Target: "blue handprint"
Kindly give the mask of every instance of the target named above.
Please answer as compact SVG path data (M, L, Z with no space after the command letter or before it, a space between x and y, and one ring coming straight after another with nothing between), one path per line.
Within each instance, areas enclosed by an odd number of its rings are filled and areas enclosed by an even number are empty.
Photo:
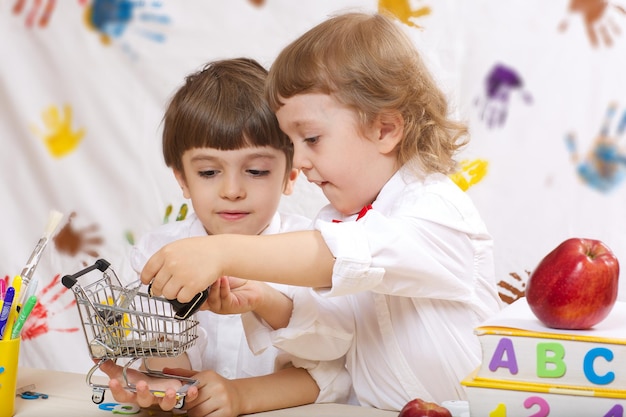
M532 96L527 92L523 90L523 82L521 77L512 69L500 64L496 64L485 80L486 93L486 97L482 99L478 98L475 103L480 107L480 119L486 123L489 128L504 126L508 113L509 99L514 91L519 90L524 101L529 105L532 101Z
M615 115L617 107L615 104L609 104L603 125L598 136L595 140L589 153L585 159L580 162L577 150L575 135L572 133L566 134L566 144L568 149L577 168L577 172L580 178L591 187L603 192L608 192L615 188L626 176L626 150L620 148L620 144L623 134L626 129L626 110L624 111L616 129L615 135L611 138L610 131L611 121Z
M154 24L166 24L170 22L170 17L159 12L162 5L162 1L114 0L94 0L86 11L86 21L89 27L100 34L100 38L103 44L108 45L115 40L120 40L130 31L156 42L165 42L165 35L148 27L144 27L140 25L146 23L150 26ZM131 47L123 43L123 48L132 55L136 55Z

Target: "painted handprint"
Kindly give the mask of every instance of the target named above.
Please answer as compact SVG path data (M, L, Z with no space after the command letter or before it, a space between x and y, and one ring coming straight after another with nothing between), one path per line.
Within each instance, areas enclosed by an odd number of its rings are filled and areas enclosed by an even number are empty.
M87 26L99 34L101 42L105 45L110 45L113 41L122 39L130 31L156 42L165 42L165 37L160 30L154 30L149 27L143 27L142 24L146 23L150 26L156 23L161 25L170 23L170 18L159 11L164 2L158 1L107 0L95 0L86 8L85 19ZM138 55L127 42L122 42L122 48L134 58Z
M25 24L27 28L31 28L36 25L41 28L46 27L49 23L56 6L57 0L35 0L31 2L30 7L26 13ZM21 15L26 9L26 4L30 2L27 0L15 0L12 10L12 13L17 16ZM84 6L87 2L87 0L76 0L80 6Z
M426 6L415 8L410 0L378 0L378 10L389 12L403 23L409 26L420 28L422 27L418 25L413 20L430 14L431 11L430 7Z
M598 47L602 41L608 47L612 46L614 36L621 34L620 24L624 26L625 20L618 24L615 20L626 18L626 8L606 0L570 0L568 11L571 13L580 13L583 19L588 38L593 47ZM559 31L565 31L568 27L568 20L564 19L559 26Z
M175 221L180 221L185 220L188 213L188 205L184 202L179 209L177 216ZM170 204L168 204L165 210L165 213L163 219L164 224L169 222L171 215L173 211L173 206ZM129 230L125 232L125 238L127 242L131 245L135 245L135 237L133 232Z
M58 107L54 106L50 106L43 112L42 117L46 130L42 131L36 126L31 127L32 131L43 140L50 154L54 157L59 158L64 156L76 149L85 134L85 129L80 129L76 131L72 130L72 109L69 105L65 105L61 114Z
M56 0L48 0L46 1L42 11L42 0L35 0L28 11L26 15L25 23L27 28L32 28L36 23L38 27L43 27L47 26L56 5ZM16 0L13 6L12 12L16 15L21 15L25 8L27 0Z
M615 188L626 176L626 149L623 142L623 135L626 128L626 109L617 123L614 136L610 132L612 123L618 107L615 103L611 103L608 107L602 126L587 155L583 159L578 155L575 133L568 133L565 138L567 148L570 153L572 161L576 166L578 175L582 181L594 189L604 192L608 192Z
M179 209L176 219L176 221L181 221L185 219L188 213L188 205L184 202ZM169 222L169 218L172 212L173 208L171 204L166 207L165 217L164 215L163 223L167 223Z
M77 327L57 328L51 327L51 320L58 314L71 309L73 310L76 303L75 299L72 295L70 300L66 302L59 301L64 294L69 290L60 284L60 274L57 274L49 284L42 288L38 294L38 301L24 325L21 335L22 340L34 339L51 331L57 332L68 333L78 332L80 329Z
M95 235L99 228L99 226L95 224L79 229L72 228L72 223L76 216L76 212L72 212L69 216L67 222L64 226L53 239L56 248L60 253L64 253L72 257L75 257L80 254L86 254L93 258L98 258L99 254L94 248L94 246L101 246L104 242L102 237ZM82 261L83 265L87 265L87 261Z
M475 99L475 104L479 107L480 115L480 119L486 123L489 128L504 126L508 114L509 100L514 91L518 91L525 103L532 104L532 96L523 89L524 85L521 76L514 70L501 64L496 64L488 75L485 81L485 97Z
M507 304L510 304L519 299L525 296L525 292L526 282L531 273L527 269L526 274L527 275L525 279L518 274L514 272L509 273L509 276L514 280L502 280L497 283L498 291L500 299Z
M450 177L463 191L467 191L472 186L481 181L487 173L488 161L480 159L476 159L474 160L464 160L460 162L460 170L450 175Z

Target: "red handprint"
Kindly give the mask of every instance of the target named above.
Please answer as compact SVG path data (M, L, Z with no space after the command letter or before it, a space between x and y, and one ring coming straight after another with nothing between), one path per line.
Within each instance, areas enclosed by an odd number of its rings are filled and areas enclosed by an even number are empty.
M38 15L40 16L36 24L40 27L45 27L49 22L51 16L56 4L56 0L47 0L42 13L39 15L42 4L42 0L34 0L34 2L26 17L26 26L30 28L33 26ZM25 6L26 0L18 0L14 3L13 10L13 14L17 15L21 14Z
M38 296L39 298L36 305L24 325L21 335L22 340L34 339L51 331L70 333L77 332L81 329L77 327L59 328L50 328L50 319L59 313L74 307L76 302L73 296L70 302L61 305L58 301L62 295L69 290L60 284L60 276L58 273L49 284L42 289Z

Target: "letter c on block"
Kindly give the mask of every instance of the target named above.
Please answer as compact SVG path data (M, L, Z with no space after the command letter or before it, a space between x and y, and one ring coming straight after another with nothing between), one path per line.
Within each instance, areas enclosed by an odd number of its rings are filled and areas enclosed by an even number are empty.
M598 347L599 348L594 348L588 351L584 358L583 366L583 370L586 377L590 382L599 385L606 385L614 381L615 377L614 372L610 371L603 375L597 375L593 367L596 357L601 357L610 362L612 361L614 356L612 351L606 348Z

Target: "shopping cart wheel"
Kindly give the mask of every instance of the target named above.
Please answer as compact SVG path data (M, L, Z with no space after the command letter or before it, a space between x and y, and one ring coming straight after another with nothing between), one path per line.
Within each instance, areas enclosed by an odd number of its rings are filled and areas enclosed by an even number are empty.
M185 401L185 399L186 398L183 397L179 398L175 406L173 407L176 409L182 409L184 405Z
M93 388L92 393L92 399L93 403L97 404L101 404L104 400L105 390L101 388Z

